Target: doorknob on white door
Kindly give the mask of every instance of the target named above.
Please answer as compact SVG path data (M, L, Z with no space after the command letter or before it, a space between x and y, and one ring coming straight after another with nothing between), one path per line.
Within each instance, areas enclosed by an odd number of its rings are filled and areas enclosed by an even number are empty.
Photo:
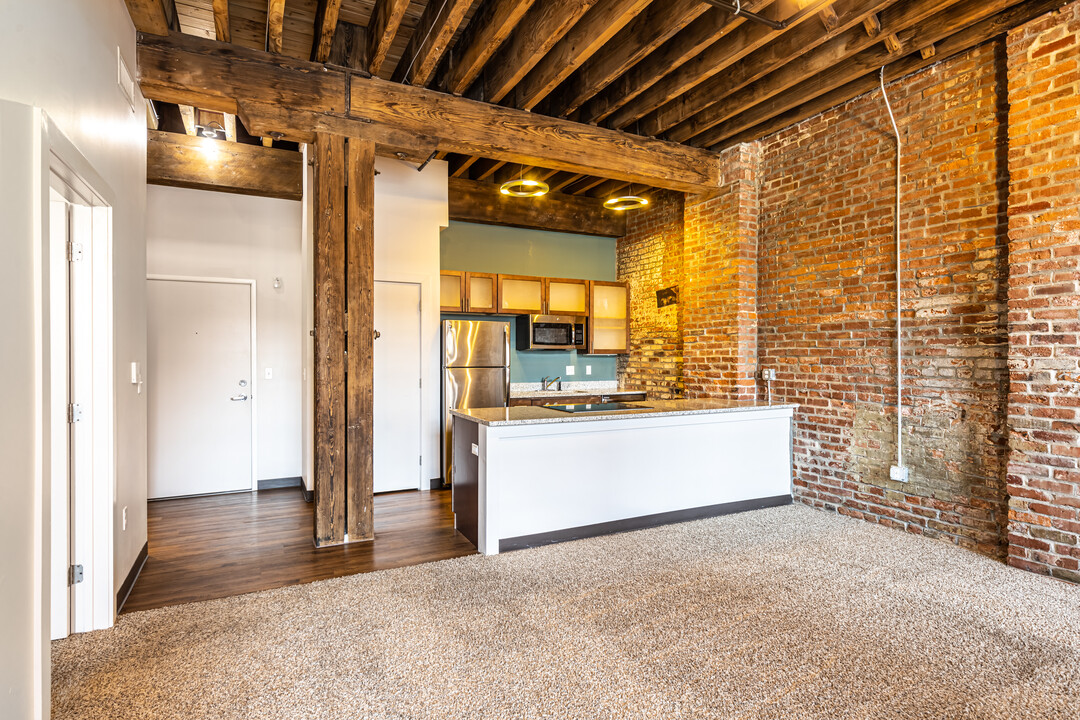
M230 400L233 401L246 401L248 398L248 396L243 394L239 394L241 395L236 395L231 397Z

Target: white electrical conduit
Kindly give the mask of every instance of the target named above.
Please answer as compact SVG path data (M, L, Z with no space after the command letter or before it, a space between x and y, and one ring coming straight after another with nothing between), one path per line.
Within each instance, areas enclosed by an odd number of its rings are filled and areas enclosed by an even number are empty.
M901 170L900 166L902 145L901 138L885 85L884 73L886 68L883 66L880 71L880 81L882 94L892 123L896 140L896 202L894 220L896 267L896 346L897 366L896 370L897 402L897 466L903 469L902 410L902 348L901 279L900 209L901 205Z

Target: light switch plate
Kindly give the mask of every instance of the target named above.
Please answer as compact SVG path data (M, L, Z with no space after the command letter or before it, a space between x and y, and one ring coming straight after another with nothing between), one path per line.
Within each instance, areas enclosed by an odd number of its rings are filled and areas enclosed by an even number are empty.
M273 368L266 367L264 373L264 378L267 380L273 380Z
M575 373L575 367L573 366L566 366L566 368L565 372L566 376L573 376Z
M592 374L592 370L591 365L586 365L585 369L585 373L586 375L590 375Z

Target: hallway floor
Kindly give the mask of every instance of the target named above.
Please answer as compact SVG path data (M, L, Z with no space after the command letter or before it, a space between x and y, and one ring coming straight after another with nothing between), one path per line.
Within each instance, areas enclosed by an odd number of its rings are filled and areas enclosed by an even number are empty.
M306 503L297 487L259 492L157 501L149 504L149 558L123 608L124 613L231 596L353 574L412 565L473 554L474 546L454 529L450 490L408 491L375 496L375 542L316 549L312 542L312 504Z

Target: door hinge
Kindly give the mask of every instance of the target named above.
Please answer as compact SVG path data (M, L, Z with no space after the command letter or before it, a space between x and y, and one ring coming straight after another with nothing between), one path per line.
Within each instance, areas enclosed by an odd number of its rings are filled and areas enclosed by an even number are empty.
M81 405L72 403L68 405L67 412L67 420L69 424L81 421L82 415Z
M68 584L71 585L82 583L84 579L84 570L83 565L79 564L69 566L68 579Z
M67 260L70 262L78 261L82 259L83 253L83 249L82 244L69 241L67 244Z

